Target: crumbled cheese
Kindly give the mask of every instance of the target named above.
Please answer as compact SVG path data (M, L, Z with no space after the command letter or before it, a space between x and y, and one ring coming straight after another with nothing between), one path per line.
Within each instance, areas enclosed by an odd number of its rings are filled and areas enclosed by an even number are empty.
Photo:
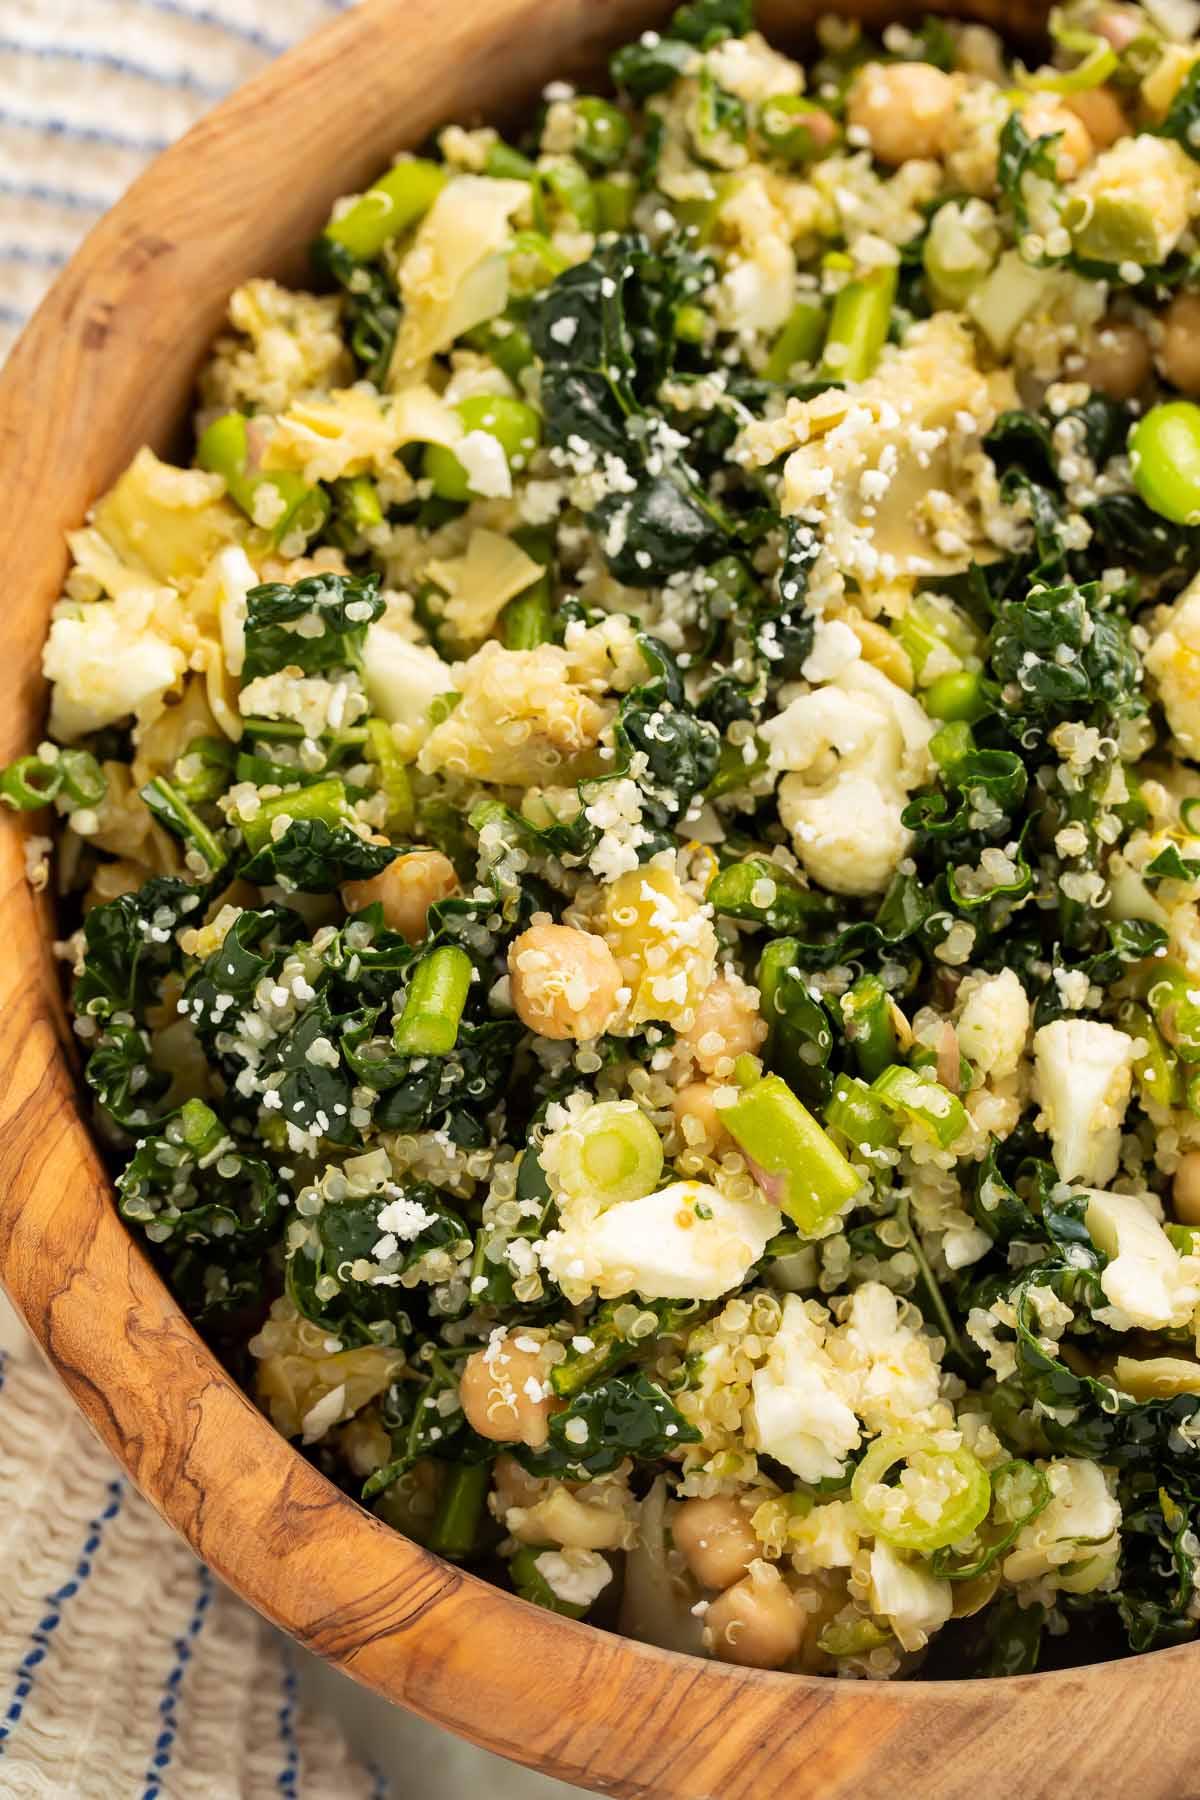
M760 1448L808 1483L841 1477L848 1456L861 1444L860 1425L849 1396L855 1391L851 1379L839 1372L825 1349L825 1332L798 1295L785 1296L780 1329L772 1340L767 1362L753 1377L752 1425Z
M558 1599L566 1604L585 1608L591 1605L612 1579L612 1567L604 1557L594 1550L569 1548L559 1551L544 1551L535 1558L534 1567Z

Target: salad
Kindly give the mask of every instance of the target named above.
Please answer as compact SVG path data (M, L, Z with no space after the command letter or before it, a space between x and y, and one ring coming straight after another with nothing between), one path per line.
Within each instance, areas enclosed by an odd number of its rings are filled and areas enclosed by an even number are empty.
M1048 61L1027 68L985 27L937 19L871 36L831 17L803 63L767 44L742 0L696 0L612 58L610 98L553 83L518 141L455 125L336 208L314 251L312 292L248 281L199 376L190 467L142 451L69 541L73 563L46 642L48 737L0 776L2 798L31 815L30 880L58 894L84 1075L121 1208L189 1316L288 1438L388 1524L541 1605L664 1645L758 1667L862 1677L1002 1674L1190 1639L1200 1618L1200 25L1190 0L1076 0L1051 15Z

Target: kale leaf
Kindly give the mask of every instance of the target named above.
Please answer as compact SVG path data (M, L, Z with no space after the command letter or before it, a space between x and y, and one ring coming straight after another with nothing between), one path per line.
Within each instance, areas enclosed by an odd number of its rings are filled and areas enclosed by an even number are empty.
M1041 264L1054 260L1045 256L1029 257L1023 241L1029 231L1029 198L1024 185L1028 179L1057 188L1055 148L1062 133L1057 133L1031 138L1022 123L1019 112L1014 111L1007 119L1000 133L998 146L997 185L1012 214L1019 248L1026 259Z
M661 1458L686 1443L697 1442L701 1438L659 1387L640 1371L631 1375L618 1375L577 1395L567 1409L550 1417L548 1446L540 1450L518 1449L518 1458L531 1473L543 1475L577 1471L588 1478L611 1471L629 1455L646 1461Z
M541 398L548 443L578 452L581 445L616 461L628 479L601 501L591 517L609 567L616 579L636 588L653 585L675 573L715 559L727 546L732 526L678 450L677 437L654 408L656 391L670 366L676 305L702 288L707 272L690 251L653 254L643 236L624 235L602 243L591 258L564 271L536 302L529 316L530 339L542 366Z
M643 819L663 832L685 813L694 795L704 790L716 773L720 755L720 738L715 726L697 716L687 705L682 682L675 660L659 640L642 634L637 641L651 673L649 680L630 691L621 703L616 725L616 738L626 767L632 757L639 757L642 772L636 777L643 794Z
M1012 703L1007 716L1008 730L1024 740L1027 729L1043 732L1063 719L1107 723L1139 710L1140 664L1131 643L1128 621L1103 605L1100 585L1067 583L1053 588L1035 586L1024 601L1007 601L1001 606L989 641L988 654L998 681L1011 685Z
M368 626L382 615L384 603L378 592L379 578L374 571L358 579L330 572L307 576L293 584L269 583L251 588L247 596L243 677L247 681L293 666L312 676L334 668L361 668L363 644Z
M211 1048L218 1033L230 1032L242 1012L252 1003L258 982L274 968L280 951L303 934L304 927L299 915L283 907L244 910L234 919L220 946L209 954L190 975L185 987L181 1012L190 1019L202 1044Z
M107 1020L115 1011L140 1016L157 995L163 976L179 966L182 958L175 935L187 923L200 923L205 897L204 891L176 877L154 877L135 892L89 910L83 923L83 967L74 987L73 1006L78 1015Z
M150 1065L151 1039L146 1030L110 1019L104 1024L86 1064L85 1077L105 1111L116 1124L127 1130L143 1128L151 1122L157 1101L164 1096L170 1085L170 1077Z
M265 845L239 868L240 877L261 886L275 885L312 894L332 893L345 881L367 879L383 871L399 853L392 845L369 842L345 825L331 826L319 818L295 818L281 835Z
M384 388L400 320L400 306L393 286L385 269L375 262L354 257L350 251L323 234L310 250L314 263L344 289L342 327L364 378L380 389Z
M379 1215L402 1191L394 1184L370 1193L325 1200L321 1210L309 1221L307 1235L288 1252L287 1293L302 1314L334 1332L349 1344L379 1341L372 1327L394 1319L412 1290L401 1286L401 1276L433 1251L469 1248L472 1236L461 1218L446 1206L435 1188L422 1181L405 1186L402 1197L420 1208L425 1220L411 1239L399 1240L379 1222Z
M119 1209L124 1219L142 1225L153 1244L175 1239L189 1242L236 1241L243 1250L269 1243L279 1220L280 1204L274 1173L265 1161L239 1153L221 1120L203 1101L188 1100L163 1134L144 1138L118 1179Z

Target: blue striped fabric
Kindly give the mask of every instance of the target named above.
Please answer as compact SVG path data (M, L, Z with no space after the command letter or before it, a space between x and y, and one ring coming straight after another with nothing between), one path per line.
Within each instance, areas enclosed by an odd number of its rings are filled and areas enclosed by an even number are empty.
M349 0L184 0L5 0L0 7L0 361L52 278L85 232L120 195L144 164L196 121L212 104L333 13L347 9Z

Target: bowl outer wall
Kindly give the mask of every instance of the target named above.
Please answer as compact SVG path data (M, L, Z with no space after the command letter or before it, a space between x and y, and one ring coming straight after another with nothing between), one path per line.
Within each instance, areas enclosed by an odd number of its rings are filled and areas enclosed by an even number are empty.
M24 825L6 814L0 824L0 1279L97 1432L161 1513L232 1587L277 1624L362 1683L499 1753L605 1793L679 1800L741 1800L788 1791L862 1798L917 1783L936 1796L1128 1794L1142 1800L1198 1794L1188 1699L1200 1672L1200 1650L1186 1647L1131 1661L995 1683L868 1685L768 1674L676 1656L540 1611L437 1559L370 1517L278 1436L205 1347L122 1224L80 1102L52 944L53 911L24 880ZM156 161L92 233L50 292L0 375L0 536L6 560L6 652L0 672L0 761L31 747L45 717L39 648L67 567L63 538L145 442L166 450L184 418L195 372L236 283L258 272L300 276L304 250L337 195L361 187L396 149L452 118L511 109L550 78L595 66L605 50L663 15L646 0L366 0L241 90ZM805 7L778 0L759 9L766 28L787 31L811 16ZM961 10L1035 28L1041 13L989 5Z

